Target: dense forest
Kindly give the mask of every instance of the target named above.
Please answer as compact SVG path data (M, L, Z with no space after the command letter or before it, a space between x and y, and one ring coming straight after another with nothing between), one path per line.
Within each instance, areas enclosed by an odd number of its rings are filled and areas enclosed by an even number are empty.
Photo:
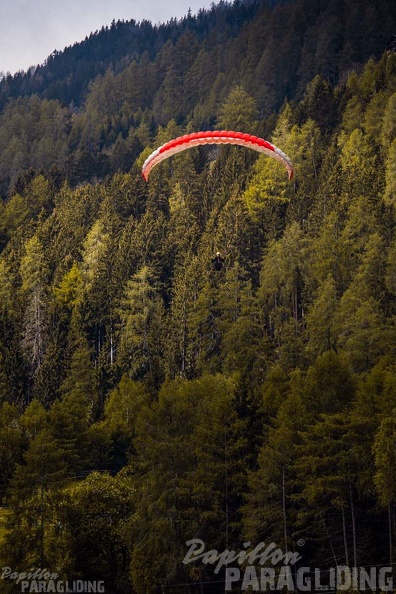
M201 539L209 549L241 551L244 543L274 542L284 551L298 551L306 568L392 566L396 555L396 54L390 41L396 30L396 6L393 0L295 0L276 2L235 0L166 24L119 22L90 35L84 42L50 56L44 65L0 80L0 565L21 572L44 567L65 579L103 580L109 594L224 592L224 573L200 562L184 564L188 540ZM145 184L139 171L150 151L179 134L215 128L247 131L271 140L291 157L296 171L291 183L279 162L240 147L199 147L159 164ZM3 578L1 593L21 592L21 584ZM221 272L212 269L211 259L218 249L226 260Z

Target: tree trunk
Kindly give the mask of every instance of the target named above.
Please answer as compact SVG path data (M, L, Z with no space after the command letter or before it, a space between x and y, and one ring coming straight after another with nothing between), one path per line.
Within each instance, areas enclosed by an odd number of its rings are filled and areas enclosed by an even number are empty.
M356 534L356 530L355 513L353 496L352 485L351 481L349 479L350 499L351 514L352 520L352 525L353 547L353 555L354 567L357 567L357 551Z
M344 543L345 559L345 563L348 568L349 566L349 557L348 552L347 537L346 530L345 511L343 506L342 509L342 517L343 533Z
M282 471L282 498L283 516L284 532L284 536L285 554L286 554L288 550L287 539L287 527L286 506L286 502L285 481L285 467L283 464Z
M392 567L393 559L393 554L392 547L393 549L392 536L392 505L390 500L388 503L388 519L389 539L389 563L390 567Z

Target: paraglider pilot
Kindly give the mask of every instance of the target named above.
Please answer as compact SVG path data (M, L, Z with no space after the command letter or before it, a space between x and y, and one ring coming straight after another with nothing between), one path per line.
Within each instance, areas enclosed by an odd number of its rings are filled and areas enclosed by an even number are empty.
M213 267L216 271L221 271L221 270L223 266L224 260L221 255L220 252L216 252L216 256L212 259Z

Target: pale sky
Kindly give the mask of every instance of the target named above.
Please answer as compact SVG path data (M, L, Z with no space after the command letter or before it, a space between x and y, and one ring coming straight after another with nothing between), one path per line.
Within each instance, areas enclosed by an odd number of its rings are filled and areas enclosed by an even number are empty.
M55 50L61 50L75 42L81 41L89 34L105 25L110 25L112 20L149 20L154 23L165 22L173 17L179 18L185 16L190 8L194 15L202 8L209 8L213 0L0 0L0 72L13 74L19 70L24 70L41 63Z

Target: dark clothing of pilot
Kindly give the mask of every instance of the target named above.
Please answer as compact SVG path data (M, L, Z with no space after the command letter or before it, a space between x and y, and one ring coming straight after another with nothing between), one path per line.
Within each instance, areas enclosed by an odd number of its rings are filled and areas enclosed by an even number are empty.
M215 257L212 260L213 266L216 271L221 271L224 261L224 260L221 256L220 252L217 252Z

